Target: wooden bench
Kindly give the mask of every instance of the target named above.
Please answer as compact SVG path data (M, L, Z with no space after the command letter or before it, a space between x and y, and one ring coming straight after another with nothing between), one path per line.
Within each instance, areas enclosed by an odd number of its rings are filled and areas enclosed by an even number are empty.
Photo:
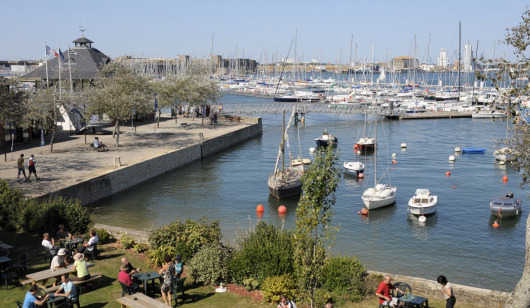
M187 129L189 127L187 123L188 122L182 122L184 123L180 123L180 127L183 128Z
M72 281L74 285L79 286L81 286L85 284L89 284L98 279L102 277L102 275L98 274L93 274L88 280L80 281ZM49 287L44 290L48 293L49 293L57 291L61 286L59 285L54 286L56 287Z
M136 294L129 295L116 299L117 302L121 304L121 307L140 308L168 308L165 304L153 298L151 298L141 293L134 293Z

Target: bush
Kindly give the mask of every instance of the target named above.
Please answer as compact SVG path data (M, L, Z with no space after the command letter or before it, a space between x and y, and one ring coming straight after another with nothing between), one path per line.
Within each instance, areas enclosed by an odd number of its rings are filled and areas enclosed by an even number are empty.
M8 230L17 230L17 224L18 212L20 205L23 201L24 197L23 193L13 188L4 180L0 180L0 225L3 229Z
M111 234L104 229L94 229L98 237L98 244L106 244L111 242L112 240L113 239ZM85 233L83 239L84 237L85 242L87 242L90 238L90 233L88 232L86 233Z
M124 233L120 238L120 242L123 249L128 249L133 248L134 244L135 244L134 240L128 233Z
M252 278L248 278L243 280L243 285L244 285L246 290L249 291L255 290L258 289L259 285L259 282L256 280Z
M31 200L20 203L16 216L16 226L17 230L32 233L50 232L53 236L59 224L64 224L67 230L74 234L83 234L87 230L91 220L89 216L87 208L82 206L78 200L69 200L61 198L43 200L41 201Z
M294 261L293 256L294 250L292 242L292 237L291 232L281 231L274 226L263 222L259 222L255 229L241 239L239 250L235 252L228 266L230 275L237 283L242 284L244 279L252 278L257 280L260 286L267 277L294 273Z
M203 246L190 261L188 265L188 269L195 282L201 283L205 285L216 285L221 282L227 282L228 274L226 263L230 254L230 249L217 242L218 243L210 243Z
M368 274L366 278L365 279L365 296L368 295L373 295L375 294L380 283L383 281L384 277L382 274Z
M367 274L365 267L360 263L356 257L346 256L334 256L329 258L324 266L322 273L322 283L324 288L339 295L344 294L348 294L351 301L361 301L363 298L366 290L365 281Z
M218 221L209 222L207 218L202 218L197 221L187 220L183 223L179 221L173 221L167 226L151 230L149 236L149 243L152 248L156 249L162 246L172 246L178 248L178 253L182 256L183 260L190 260L195 253L204 245L210 243L216 243L220 241L221 237L221 232Z
M158 267L162 266L164 263L164 256L167 255L171 256L172 258L176 256L177 255L177 251L176 247L170 246L161 246L157 248L149 250L147 253L148 258L151 263Z
M146 244L144 244L138 243L133 246L133 249L136 254L139 254L147 250L148 248Z
M292 299L296 297L296 284L295 280L291 278L290 274L283 274L285 275L271 277L267 277L264 281L261 288L264 299L269 302L279 302L280 296L282 294L288 298L288 299Z

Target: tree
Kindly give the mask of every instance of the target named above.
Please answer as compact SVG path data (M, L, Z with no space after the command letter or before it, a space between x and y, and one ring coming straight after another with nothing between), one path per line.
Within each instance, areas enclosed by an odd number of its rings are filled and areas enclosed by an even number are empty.
M314 308L315 298L315 290L321 285L322 277L322 270L327 258L327 252L332 246L325 248L325 245L333 242L337 228L331 226L333 218L333 212L332 208L335 203L335 192L340 181L340 173L336 166L338 154L329 146L324 150L317 153L314 163L303 176L303 194L298 204L296 215L296 223L294 240L295 246L295 265L299 290L302 296L310 299L310 306Z
M507 34L504 43L514 48L514 53L517 61L511 62L505 59L497 59L485 61L488 64L493 64L500 69L492 76L481 76L481 78L489 78L502 95L502 99L507 101L516 103L524 97L530 96L530 89L529 85L530 79L530 60L528 56L530 41L530 9L527 9L522 15L522 22L517 26L507 30ZM514 167L519 170L522 177L521 186L527 185L530 178L530 137L529 124L523 125L519 115L514 120L514 126L512 136L504 142L509 144L515 157ZM522 277L511 294L504 307L530 307L530 258L530 215L528 216L526 228L526 248L525 265ZM500 88L503 83L508 85L504 88Z
M183 76L169 76L164 79L155 82L155 87L158 94L158 101L160 108L173 107L178 104L181 104L185 102L189 101L190 89L190 85L193 81L191 76L185 75ZM160 119L160 113L158 117Z
M24 106L24 101L26 98L26 93L21 91L16 88L17 80L10 80L0 76L0 125L5 125L5 123L10 123L14 126L21 123L22 118L25 113Z
M107 114L110 119L115 122L114 132L115 136L115 145L119 147L119 131L120 121L126 121L132 116L134 112L142 114L152 112L153 108L152 102L153 94L153 88L148 78L139 75L131 69L118 62L113 62L106 66L95 81L94 87L87 91L89 98L88 114L98 114L103 113Z
M24 124L29 126L30 125L36 126L38 128L52 131L52 135L50 141L50 152L53 152L54 139L56 134L59 111L59 105L60 103L57 98L55 89L50 87L51 88L38 89L31 93L25 101L24 103L26 112L24 115ZM70 98L66 95L64 101L68 105Z

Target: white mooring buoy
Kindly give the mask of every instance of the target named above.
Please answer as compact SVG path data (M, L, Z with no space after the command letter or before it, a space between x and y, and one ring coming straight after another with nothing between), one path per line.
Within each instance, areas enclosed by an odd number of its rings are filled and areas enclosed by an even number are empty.
M310 153L315 153L316 152L316 148L314 147L310 147L309 150Z
M459 147L455 147L455 152L461 152L461 148Z
M455 155L450 155L449 157L449 161L452 162L454 162L456 159Z
M419 217L418 220L420 223L425 223L426 221L426 217L422 215L422 216Z
M401 143L401 147L402 149L407 147L407 144L405 143Z

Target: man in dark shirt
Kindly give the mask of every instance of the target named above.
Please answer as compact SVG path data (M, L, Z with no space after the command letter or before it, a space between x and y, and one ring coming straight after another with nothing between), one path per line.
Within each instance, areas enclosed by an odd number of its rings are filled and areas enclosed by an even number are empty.
M125 272L130 275L132 275L135 273L139 272L142 269L138 268L134 268L128 260L124 257L121 260L121 264L125 266L126 268Z

